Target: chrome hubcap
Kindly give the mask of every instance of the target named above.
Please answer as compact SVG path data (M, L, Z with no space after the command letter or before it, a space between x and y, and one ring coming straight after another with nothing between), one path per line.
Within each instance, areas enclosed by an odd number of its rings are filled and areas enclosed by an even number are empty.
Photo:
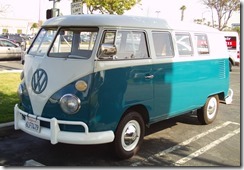
M134 120L132 120L128 122L124 128L123 131L121 140L123 148L127 151L131 151L132 150L137 146L140 136L140 126L138 122Z
M212 119L215 115L217 108L217 100L215 98L211 98L209 101L207 109L207 115L209 119Z

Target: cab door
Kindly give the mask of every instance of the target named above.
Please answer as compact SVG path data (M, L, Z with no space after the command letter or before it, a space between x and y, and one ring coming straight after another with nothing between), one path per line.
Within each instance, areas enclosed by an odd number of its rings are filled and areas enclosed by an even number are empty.
M174 69L173 64L174 50L171 35L171 33L167 31L154 31L153 33L152 31L153 41L153 45L155 54L155 58L156 64L153 65L153 73L154 77L153 81L154 87L154 111L152 117L153 121L157 121L161 119L167 118L172 112L172 102L175 98L174 99L173 82L173 73Z
M105 102L100 106L104 106L108 103L114 103L112 106L110 105L104 108L106 113L123 113L124 109L135 105L142 104L152 111L153 105L153 79L151 59L149 57L148 49L146 41L146 35L144 31L136 30L110 30L104 32L102 41L100 47L100 51L98 55L98 59L95 65L95 70L103 82L99 91L103 92L107 95L100 95L102 99L101 102ZM109 50L111 55L103 55L108 52Z

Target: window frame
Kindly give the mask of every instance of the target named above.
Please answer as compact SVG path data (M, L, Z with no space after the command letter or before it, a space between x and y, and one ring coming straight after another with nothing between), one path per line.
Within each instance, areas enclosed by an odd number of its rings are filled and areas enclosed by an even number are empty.
M153 47L153 49L157 58L171 58L175 57L175 49L173 41L172 33L168 31L152 31L151 34L152 32ZM157 53L155 47L154 38L153 34L157 34L155 33L167 33L169 36L170 42L169 44L172 49L171 48L172 52L172 55L157 55Z
M100 41L99 48L97 54L97 59L100 60L112 60L116 61L125 60L132 60L145 59L149 59L150 57L150 52L148 44L149 44L148 42L148 38L147 34L145 30L131 29L105 29L104 31L103 29L102 37ZM133 58L118 58L116 57L117 53L115 56L111 57L111 59L103 59L99 58L101 44L103 44L105 36L105 34L108 32L113 32L115 33L115 37L114 38L113 43L116 47L117 49L116 43L118 40L117 41L117 37L120 31L121 32L138 32L144 35L144 38L146 50L145 50L147 54L147 57L145 58L140 57L139 59L139 57ZM117 52L118 54L118 51Z
M204 55L210 55L210 47L207 34L203 33L194 33L194 38L196 45L197 54L201 56ZM206 53L200 53L198 49L199 49L198 44L196 37L200 35L203 36L206 38L208 52Z
M190 32L175 32L176 45L178 53L179 56L182 57L193 57L194 55L194 47L191 34ZM179 35L182 35L182 37L184 36L188 36L189 38L189 43L191 44L185 44L190 46L188 47L191 47L191 51L188 51L192 53L187 54L181 54L179 48L178 44L179 44L176 37ZM181 43L180 45L182 45Z

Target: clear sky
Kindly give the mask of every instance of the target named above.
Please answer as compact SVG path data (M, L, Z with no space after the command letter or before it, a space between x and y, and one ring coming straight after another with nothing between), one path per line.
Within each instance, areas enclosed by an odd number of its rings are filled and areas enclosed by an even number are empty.
M180 8L183 4L187 7L184 13L184 21L193 22L194 19L198 19L205 18L211 21L211 12L206 6L202 5L201 0L141 0L141 4L134 7L129 11L124 14L129 15L134 15L155 17L178 20L180 20L181 14ZM9 6L7 11L4 15L0 15L0 17L5 17L26 19L30 19L37 22L39 20L45 20L46 10L53 7L53 2L48 0L0 0L0 7L7 5ZM63 15L67 15L71 13L71 9L70 5L73 0L61 0L58 4L58 6L63 14ZM236 23L240 22L240 14L236 14L231 18L231 22Z

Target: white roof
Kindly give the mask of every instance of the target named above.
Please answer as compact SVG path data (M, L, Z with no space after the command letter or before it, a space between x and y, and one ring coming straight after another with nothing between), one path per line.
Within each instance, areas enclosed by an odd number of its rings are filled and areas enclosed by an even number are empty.
M85 14L83 15L68 15L51 18L44 23L43 26L88 26L101 27L99 26L106 27L127 27L136 28L155 29L178 30L187 31L185 30L192 31L201 31L216 32L216 29L214 29L210 27L192 23L178 22L171 21L167 21L164 19L159 18L143 17L139 16L117 15Z
M148 28L149 26L153 28L162 28L169 29L169 26L168 26L166 21L161 19L145 17L132 16L120 15L102 15L96 14L98 15L92 14L87 14L83 15L69 15L52 18L46 21L43 25L44 26L54 26L58 25L67 26L98 26L107 27L105 26L112 27L127 27Z

